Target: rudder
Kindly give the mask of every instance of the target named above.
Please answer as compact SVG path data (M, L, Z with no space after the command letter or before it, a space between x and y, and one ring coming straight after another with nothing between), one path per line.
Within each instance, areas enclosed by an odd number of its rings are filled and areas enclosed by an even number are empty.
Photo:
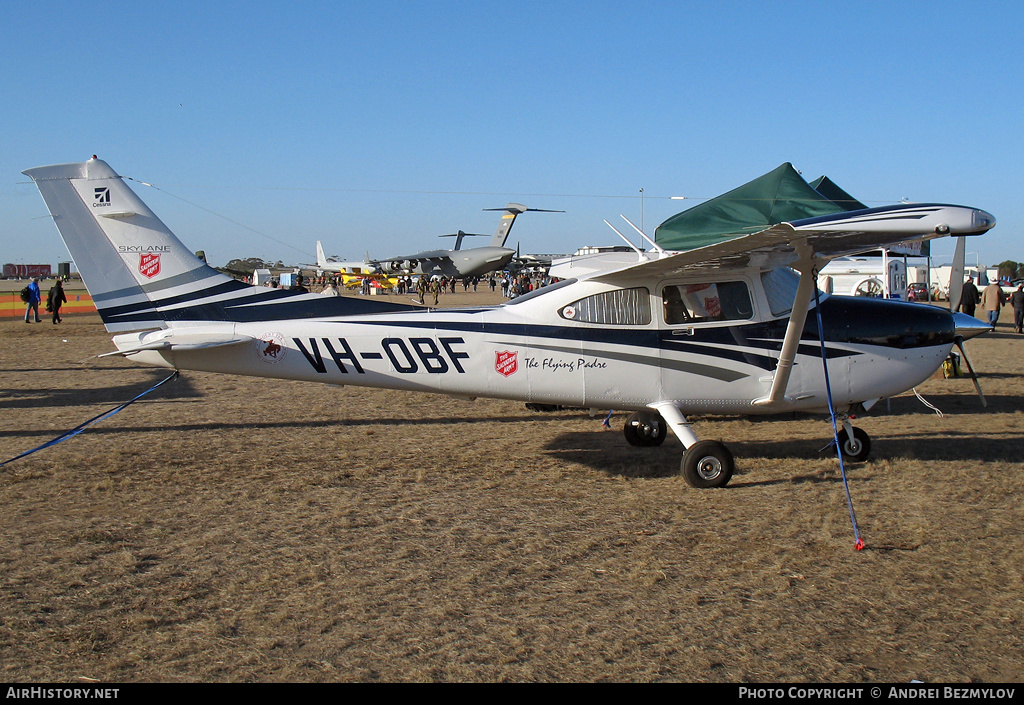
M109 332L120 332L208 322L236 322L306 318L379 312L413 307L373 301L359 301L251 286L217 271L196 257L139 198L107 163L94 157L86 162L39 167L23 171L35 182Z
M204 289L234 281L205 264L186 248L107 163L94 157L87 162L39 167L24 171L36 184L109 331L120 331L164 327L167 317L152 303L152 299L164 297L175 289L187 287L194 290L200 280Z

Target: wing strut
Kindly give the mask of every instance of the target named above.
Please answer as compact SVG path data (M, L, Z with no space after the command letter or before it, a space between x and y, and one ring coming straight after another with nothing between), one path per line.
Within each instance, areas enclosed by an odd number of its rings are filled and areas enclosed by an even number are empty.
M787 389L801 336L805 325L811 300L816 289L815 270L820 262L816 262L811 249L804 240L796 245L800 259L792 266L800 272L800 278L782 348L769 395L753 401L757 406L772 406L785 401Z

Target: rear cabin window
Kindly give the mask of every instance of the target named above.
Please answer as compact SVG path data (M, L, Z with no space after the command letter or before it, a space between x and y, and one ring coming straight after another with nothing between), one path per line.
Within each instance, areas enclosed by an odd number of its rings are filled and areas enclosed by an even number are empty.
M617 325L648 325L651 321L650 292L645 286L599 293L576 301L561 308L558 314L565 319L585 323Z
M665 323L670 324L679 324L748 319L753 316L753 308L747 285L744 281L676 285L666 286L662 293Z

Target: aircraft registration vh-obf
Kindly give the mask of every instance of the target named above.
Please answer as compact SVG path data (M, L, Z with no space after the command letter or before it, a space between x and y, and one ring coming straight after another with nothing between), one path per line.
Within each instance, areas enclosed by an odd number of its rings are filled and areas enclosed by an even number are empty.
M430 309L363 298L330 297L249 286L214 270L192 254L104 161L94 158L85 162L32 168L24 172L34 180L94 300L119 354L137 362L171 368L574 406L634 411L624 429L632 445L658 445L670 427L684 447L680 470L694 487L724 487L734 472L733 456L722 442L698 439L686 416L695 413L763 414L830 411L821 351L827 359L833 406L843 420L842 452L859 460L868 454L868 436L851 426L846 414L911 388L932 375L959 339L990 329L975 318L920 304L815 295L815 270L830 258L912 239L982 234L996 224L985 211L953 205L917 204L859 210L779 224L687 252L655 251L628 256L578 258L559 266L572 277L501 305L462 309Z

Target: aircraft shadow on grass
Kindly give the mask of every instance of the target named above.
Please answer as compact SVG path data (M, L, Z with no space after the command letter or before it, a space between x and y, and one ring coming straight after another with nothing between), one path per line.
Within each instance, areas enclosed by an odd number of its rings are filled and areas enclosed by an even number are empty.
M536 421L532 417L502 416L489 416L450 418L425 417L421 418L386 418L295 420L277 420L254 415L252 419L233 422L214 420L182 424L162 424L158 426L115 426L103 424L92 427L88 432L109 434L126 433L200 431L208 432L261 429L319 429L341 427L372 427L379 426L387 428L410 426L466 424L522 424ZM0 431L0 437L21 436L43 436L52 435L53 429ZM51 406L62 406L60 399L70 400L71 396L64 394L65 390L58 390L60 394L54 395ZM563 415L547 415L545 419L575 419L575 415L567 413ZM25 407L36 407L42 405L32 400L17 400ZM174 401L177 396L171 391L164 394L164 401ZM150 397L146 397L150 402L159 400L158 395L164 390L158 390ZM125 402L134 395L129 393L125 397L110 401ZM80 404L83 400L76 394L72 403ZM200 397L204 395L193 392L182 396ZM136 386L135 393L140 390Z
M156 371L147 371L144 380L115 386L64 388L54 388L40 387L32 388L0 389L0 399L6 409L46 408L56 407L60 408L77 407L86 404L104 404L117 405L130 400L167 376L166 370ZM186 378L180 377L172 383L145 396L144 400L170 400L180 398L202 398L202 394L196 390ZM131 367L132 371L139 372L139 367ZM39 370L45 372L51 370Z
M3 369L2 373L44 373L42 374L57 372L77 372L90 371L88 372L115 370L139 370L138 365L116 365L112 366L106 365L102 368L90 369L86 369L79 365L59 367L31 368L17 368Z
M1020 396L991 394L985 391L987 406L983 406L973 390L969 392L942 394L923 394L924 399L946 414L985 415L1016 412L1022 408ZM903 396L879 403L876 411L869 415L875 417L912 415L923 413L933 413L913 396ZM989 383L988 388L993 390L996 386ZM982 384L983 392L986 388L983 379Z
M619 433L573 433L560 434L543 447L546 454L611 475L655 478L673 474L671 467L679 465L679 455L673 444L644 448L627 446ZM960 432L937 428L934 433L887 437L878 435L872 445L872 456L868 463L884 460L947 460L954 458L969 462L1019 462L1018 443L1006 443L1005 439L970 431ZM816 473L806 473L779 481L757 481L756 466L759 459L774 461L794 461L837 458L827 425L823 424L821 439L743 441L731 443L737 463L737 476L752 475L736 485L775 484L779 482L835 482L839 477L821 477ZM848 472L854 473L865 464L845 459L845 466Z

